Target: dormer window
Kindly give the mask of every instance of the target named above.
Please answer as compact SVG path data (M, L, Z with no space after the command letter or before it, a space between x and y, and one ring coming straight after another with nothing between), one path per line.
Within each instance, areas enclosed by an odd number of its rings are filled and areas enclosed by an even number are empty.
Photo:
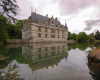
M46 20L45 26L48 26L48 24Z
M50 20L50 25L56 26L55 25L55 21L52 17Z
M53 25L55 25L55 21L54 20L50 20L50 24Z
M39 20L38 23L40 26L42 24L41 20Z

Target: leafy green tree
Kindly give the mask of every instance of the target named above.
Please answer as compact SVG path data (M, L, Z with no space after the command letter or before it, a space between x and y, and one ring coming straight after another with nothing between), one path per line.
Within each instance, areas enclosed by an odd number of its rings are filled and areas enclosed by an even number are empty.
M77 34L73 33L71 36L72 41L73 40L76 40L77 38Z
M89 42L94 42L95 40L96 39L90 36L89 38Z
M7 29L6 29L8 21L6 17L2 15L0 15L0 32L2 33L6 33L7 31Z
M68 31L68 40L71 40L71 32Z
M77 42L86 42L88 38L86 33L84 32L80 32L77 37Z
M9 24L8 28L7 28L10 40L11 39L18 39L16 38L20 39L19 38L21 39L22 34L21 36L21 30L18 29L15 25L11 24Z
M1 42L5 42L7 41L5 40L9 38L7 28L8 24L7 26L8 21L6 17L2 15L0 15L0 40Z
M95 37L94 33L90 33L92 34L88 35L94 38Z
M98 30L95 34L95 38L96 40L100 40L100 32Z
M17 15L17 11L18 7L16 3L16 0L0 0L0 6L1 6L3 11L1 12L0 10L0 14L4 14L2 15L6 14L6 16L7 16L9 20L11 20L15 21L16 19L12 16L15 15L13 16ZM13 15L11 15L12 12Z
M5 44L7 37L7 35L3 33L0 32L0 42L4 42Z
M23 20L18 20L15 24L17 28L21 30L23 26L23 24L24 24L29 20L25 19Z

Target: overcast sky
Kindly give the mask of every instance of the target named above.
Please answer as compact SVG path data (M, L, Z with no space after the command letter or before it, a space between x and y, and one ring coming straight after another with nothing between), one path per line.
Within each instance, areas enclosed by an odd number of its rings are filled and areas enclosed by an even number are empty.
M31 6L33 6L33 11L34 13L36 8L36 13L39 14L44 15L44 17L47 13L50 18L53 15L54 18L58 17L58 21L59 19L61 23L65 25L65 18L67 23L68 29L71 33L78 33L82 31L87 32L85 33L89 34L93 32L96 32L97 30L100 31L100 0L17 0L17 3L19 7L18 14L17 18L20 19L27 19L31 14Z

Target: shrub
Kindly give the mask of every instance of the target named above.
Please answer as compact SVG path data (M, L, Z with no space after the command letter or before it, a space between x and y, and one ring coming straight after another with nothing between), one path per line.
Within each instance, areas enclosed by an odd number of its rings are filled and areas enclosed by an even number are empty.
M95 40L95 38L91 37L89 38L89 42L94 42Z

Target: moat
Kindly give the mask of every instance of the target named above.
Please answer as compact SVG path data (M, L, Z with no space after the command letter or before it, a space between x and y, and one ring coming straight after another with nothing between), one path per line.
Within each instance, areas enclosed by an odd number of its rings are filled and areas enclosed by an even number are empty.
M87 51L94 49L98 47L100 47L100 44L91 43L87 43L75 44L77 43L64 44L62 43L58 44L52 43L54 44L22 44L24 45L18 44L11 44L4 46L0 46L0 55L10 56L9 57L7 60L3 61L0 62L0 80L35 80L98 80L94 78L90 73L90 68L88 68L87 61L88 63L87 56L89 52Z

